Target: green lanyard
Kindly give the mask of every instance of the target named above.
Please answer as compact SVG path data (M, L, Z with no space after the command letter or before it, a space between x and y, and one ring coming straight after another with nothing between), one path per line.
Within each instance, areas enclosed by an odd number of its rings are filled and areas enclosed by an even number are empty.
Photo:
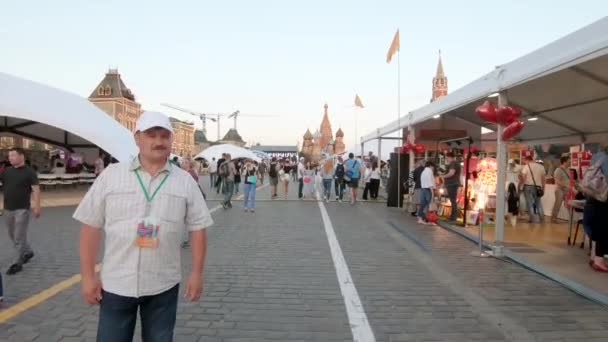
M138 170L135 170L136 175L142 190L148 202L151 202L154 198L157 193L164 184L167 179L169 175L168 172L157 187L152 194L152 196L150 196L144 185L142 180L139 174Z

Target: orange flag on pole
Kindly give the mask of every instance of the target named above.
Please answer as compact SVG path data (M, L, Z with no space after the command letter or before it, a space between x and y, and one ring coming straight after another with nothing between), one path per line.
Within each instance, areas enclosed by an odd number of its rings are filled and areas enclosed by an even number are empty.
M395 53L399 51L400 47L400 45L399 30L397 30L395 34L389 49L387 53L387 60L386 58L387 63L390 63Z
M364 105L363 105L361 100L358 95L356 95L355 100L355 106L360 108L364 108Z

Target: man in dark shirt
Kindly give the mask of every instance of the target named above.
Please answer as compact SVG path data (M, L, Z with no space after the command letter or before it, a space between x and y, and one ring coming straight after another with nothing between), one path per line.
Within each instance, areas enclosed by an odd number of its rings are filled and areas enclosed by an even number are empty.
M416 167L412 174L414 185L413 202L416 207L416 211L412 212L412 216L416 216L420 205L421 194L421 175L425 168L424 163L425 165L425 160L421 160L416 163Z
M461 168L460 163L456 160L453 152L448 152L446 155L446 160L447 168L448 172L442 176L451 204L451 210L450 221L456 221L457 219L458 208L457 207L457 196L458 190L460 186Z
M32 213L37 219L40 215L40 192L38 180L36 172L24 163L24 151L20 148L14 148L9 151L9 160L12 166L8 168L0 175L0 179L3 183L4 199L4 214L8 230L9 236L15 247L15 254L14 261L7 271L8 275L16 274L22 270L22 265L28 262L35 255L27 241L27 233L30 216L30 208ZM31 209L31 197L34 202L34 207Z
M226 154L224 153L222 153L222 157L217 161L217 171L218 175L217 180L215 186L217 189L217 194L221 193L220 192L221 187L222 183L222 177L220 174L220 168L222 164L226 161L225 156L226 158Z

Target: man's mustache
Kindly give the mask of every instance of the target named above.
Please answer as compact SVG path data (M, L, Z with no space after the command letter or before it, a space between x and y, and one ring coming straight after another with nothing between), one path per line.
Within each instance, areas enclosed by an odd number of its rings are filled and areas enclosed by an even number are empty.
M167 148L163 146L157 146L152 148L154 149L152 150L157 151L163 151L167 150Z

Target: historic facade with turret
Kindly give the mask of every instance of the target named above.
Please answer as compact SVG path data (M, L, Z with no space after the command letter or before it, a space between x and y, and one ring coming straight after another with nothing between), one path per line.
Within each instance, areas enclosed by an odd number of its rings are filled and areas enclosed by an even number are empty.
M120 74L117 69L110 69L105 76L92 92L88 99L90 101L132 132L135 128L136 122L142 111L141 105L137 102L133 93L124 83Z
M345 151L344 134L340 128L336 133L334 140L334 137L329 119L328 106L326 103L324 109L324 115L319 129L316 130L314 134L308 128L303 137L302 149L301 151L305 156L308 159L312 161L318 161L323 158L323 154L331 155L341 153Z

